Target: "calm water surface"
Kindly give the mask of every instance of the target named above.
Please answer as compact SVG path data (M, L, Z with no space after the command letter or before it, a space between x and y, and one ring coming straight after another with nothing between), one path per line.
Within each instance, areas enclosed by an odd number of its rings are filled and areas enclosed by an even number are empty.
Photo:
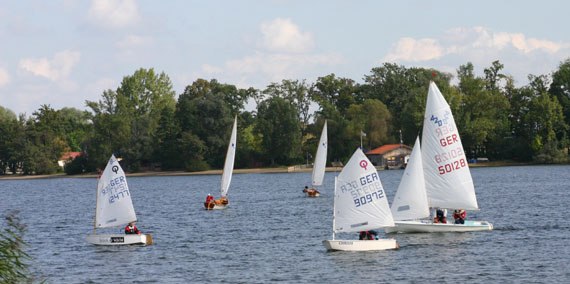
M51 283L111 283L127 279L141 283L184 283L202 281L229 283L264 283L272 281L291 283L330 283L459 282L478 283L517 282L561 283L570 281L568 262L570 258L570 222L568 216L570 166L526 166L522 167L472 168L480 210L468 213L468 218L491 221L496 229L490 232L394 235L402 247L398 250L375 252L326 252L321 242L331 238L332 216L332 193L335 173L327 173L321 198L310 199L303 196L301 190L310 180L310 173L272 174L235 174L230 191L231 207L226 210L206 211L201 207L207 193L219 195L220 176L132 177L128 178L140 230L152 233L156 244L150 246L106 247L94 246L85 242L85 236L92 231L94 211L96 179L92 178L69 178L26 180L0 180L0 212L3 216L8 210L17 209L28 228L25 238L29 244L28 251L34 258L32 265L35 272ZM391 202L403 171L380 171L382 181ZM340 238L355 238L356 234L346 234Z

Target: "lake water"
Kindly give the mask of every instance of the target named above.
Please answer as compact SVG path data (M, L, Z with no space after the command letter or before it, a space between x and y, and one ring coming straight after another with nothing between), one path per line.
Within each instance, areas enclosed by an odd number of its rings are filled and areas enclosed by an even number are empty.
M511 282L569 283L570 279L568 262L570 258L569 183L570 166L522 166L472 169L480 211L468 213L468 218L491 221L495 229L489 232L429 234L393 234L401 246L399 250L372 252L326 252L321 241L331 238L334 172L327 173L321 198L305 198L301 190L310 180L310 173L268 174L234 174L230 191L231 207L226 210L206 211L201 207L207 193L219 195L220 175L157 177L129 177L128 181L138 218L138 228L153 235L155 244L151 246L104 247L87 244L84 237L92 232L96 182L95 178L65 178L22 180L0 180L0 212L3 217L8 210L21 210L19 215L28 228L25 237L29 245L27 250L33 258L32 267L35 273L51 283L106 283L117 282L162 283L191 283L207 281L226 283L266 283L272 281L291 283L343 283L446 282L486 283ZM403 171L380 171L382 181L391 202ZM356 238L356 234L338 236Z

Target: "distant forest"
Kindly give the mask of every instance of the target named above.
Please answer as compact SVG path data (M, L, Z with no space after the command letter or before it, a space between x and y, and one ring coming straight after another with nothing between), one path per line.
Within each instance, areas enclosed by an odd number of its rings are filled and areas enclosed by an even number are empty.
M28 118L0 106L0 173L49 174L62 171L57 162L64 153L74 151L83 153L64 167L67 174L91 173L104 166L112 153L121 158L124 168L131 172L150 170L179 170L194 171L222 168L234 117L238 117L238 134L236 168L284 166L311 162L324 121L328 121L329 150L327 162L340 161L345 162L360 144L360 131L367 134L363 139L365 151L388 143L398 143L401 136L405 144L411 145L421 132L429 81L435 82L451 106L468 159L485 157L491 160L505 160L540 163L568 163L570 111L570 59L566 59L549 75L528 75L528 84L516 88L513 78L504 74L504 66L497 60L484 69L484 77L474 76L474 66L470 63L459 66L456 79L451 74L432 69L408 67L389 63L372 69L360 85L350 78L340 78L332 74L320 77L314 83L303 80L284 80L272 83L262 90L251 88L245 89L211 80L198 79L185 87L184 92L176 96L170 78L164 73L157 74L153 69L139 69L129 76L125 76L116 90L104 90L99 101L86 101L87 110L83 111L73 108L54 109L44 104ZM256 110L246 110L247 101L255 102Z

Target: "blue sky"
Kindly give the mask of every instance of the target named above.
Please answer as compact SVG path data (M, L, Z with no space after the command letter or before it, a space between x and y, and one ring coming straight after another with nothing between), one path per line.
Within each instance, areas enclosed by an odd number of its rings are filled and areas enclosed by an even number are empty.
M283 79L304 80L311 84L319 77L333 73L360 82L372 69L386 62L394 62L409 67L425 67L453 73L462 64L472 62L478 75L495 60L500 60L505 66L504 72L514 77L518 86L527 84L527 74L550 74L564 60L570 57L570 36L567 17L570 1L459 0L415 1L257 0L211 0L205 1L183 0L150 1L120 0L77 1L71 0L29 1L0 0L0 105L15 112L29 115L45 103L54 108L71 107L85 109L85 100L99 100L104 90L117 88L124 76L132 75L138 68L153 68L170 76L177 95L198 78L213 79L240 87L253 87L262 89L269 84Z

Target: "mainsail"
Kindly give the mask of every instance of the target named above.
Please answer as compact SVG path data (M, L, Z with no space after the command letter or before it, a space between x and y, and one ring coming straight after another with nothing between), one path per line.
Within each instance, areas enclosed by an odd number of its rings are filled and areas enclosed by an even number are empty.
M389 226L394 226L394 222L390 210L384 189L376 169L373 165L360 149L357 149L339 175L335 187L335 194L334 203L335 211L333 232L351 232L362 231Z
M424 178L421 151L419 137L417 137L411 155L394 198L391 209L394 220L411 220L424 218L430 216Z
M95 227L98 228L121 226L133 221L137 220L130 194L125 174L116 158L112 155L98 182Z
M233 170L235 157L237 137L237 117L236 115L234 122L226 157L223 171L221 185L221 196L223 197L227 195L232 177Z
M434 82L430 82L422 133L422 155L426 189L430 207L451 208L460 208L468 210L474 210L478 208L473 182L459 134L450 108Z
M317 151L313 167L312 178L312 186L318 186L322 185L325 173L326 166L327 152L328 147L327 128L327 121L325 120L317 150Z

